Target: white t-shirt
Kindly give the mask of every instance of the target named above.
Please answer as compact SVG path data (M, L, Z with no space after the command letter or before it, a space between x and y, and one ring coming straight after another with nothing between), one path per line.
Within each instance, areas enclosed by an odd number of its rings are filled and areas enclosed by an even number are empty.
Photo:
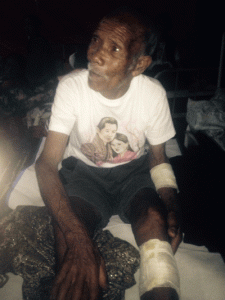
M174 136L175 132L171 117L165 90L158 81L152 78L142 75L133 78L128 91L120 98L113 100L103 97L100 93L93 90L88 86L88 70L84 70L66 75L59 83L52 108L52 113L50 121L49 130L66 134L70 136L69 142L64 157L74 156L89 165L97 167L114 167L140 157L145 153L145 148L146 138L151 145L162 144Z

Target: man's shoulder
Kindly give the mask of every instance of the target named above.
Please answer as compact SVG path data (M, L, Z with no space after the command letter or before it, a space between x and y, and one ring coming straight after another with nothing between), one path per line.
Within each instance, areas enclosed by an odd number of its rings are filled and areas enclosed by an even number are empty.
M88 85L88 71L84 69L80 70L75 70L60 78L59 81L57 89L57 93L62 93L74 95L83 95L83 94L88 92L90 89Z
M63 84L67 83L68 85L69 83L82 82L87 83L88 70L84 69L77 69L79 70L74 70L69 73L65 75L60 78L60 83Z
M165 92L165 90L161 83L156 79L143 74L141 74L135 78L135 83L142 91L146 91L151 90L151 92L159 92L164 94Z
M155 86L162 88L163 88L161 83L156 79L152 77L142 74L141 74L138 76L137 77L141 83L142 82L143 84Z

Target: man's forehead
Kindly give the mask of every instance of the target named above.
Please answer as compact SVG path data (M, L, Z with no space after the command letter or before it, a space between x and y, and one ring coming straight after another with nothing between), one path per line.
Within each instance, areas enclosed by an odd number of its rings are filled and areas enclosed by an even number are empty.
M113 20L103 19L99 24L97 28L96 32L105 32L109 34L111 36L117 38L117 37L120 38L127 39L131 37L132 35L131 31L129 30L128 26L125 25Z
M107 34L107 38L114 40L123 44L126 48L130 48L130 45L132 42L133 46L136 44L135 48L139 49L142 43L143 39L142 38L141 29L142 28L137 25L135 30L132 31L131 28L133 24L131 26L126 22L121 23L121 22L117 20L104 18L99 24L95 33L96 34L103 32Z
M129 24L126 22L120 22L119 20L112 18L104 18L100 21L99 26L108 26L106 25L111 26L120 27L124 29L125 30L129 31Z

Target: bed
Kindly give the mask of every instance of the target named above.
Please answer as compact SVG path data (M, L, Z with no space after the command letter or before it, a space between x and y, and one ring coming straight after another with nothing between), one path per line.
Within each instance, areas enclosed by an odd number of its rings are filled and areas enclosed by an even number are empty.
M180 274L181 300L225 300L225 265L223 259L219 253L210 252L204 245L198 246L190 243L182 242L175 256ZM34 169L34 164L22 172L13 185L7 196L7 201L10 208L14 209L19 205L29 205L40 206L44 205L40 196ZM0 288L0 299L9 300L23 300L22 289L23 280L21 276L17 276L12 273L7 273L9 280L4 286ZM136 248L138 249L129 224L124 224L118 216L113 216L106 228L115 236L127 241ZM125 295L125 300L136 300L140 299L138 291L139 269L134 275L136 282L134 286L126 290ZM166 152L169 158L182 156L176 139L172 139L166 143ZM45 138L44 137L36 157L38 157L43 147Z

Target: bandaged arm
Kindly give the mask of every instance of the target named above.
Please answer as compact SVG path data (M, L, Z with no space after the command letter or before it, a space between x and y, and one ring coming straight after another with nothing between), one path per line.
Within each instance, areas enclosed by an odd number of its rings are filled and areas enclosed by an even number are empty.
M166 187L171 188L178 189L175 176L171 165L168 163L162 163L158 165L157 165L150 170L151 177L153 182L155 186L157 191L161 188Z
M176 196L178 189L176 179L173 170L165 153L165 143L162 144L150 146L150 152L149 163L150 173L152 180L159 195L167 207L168 211L178 211L177 201Z

